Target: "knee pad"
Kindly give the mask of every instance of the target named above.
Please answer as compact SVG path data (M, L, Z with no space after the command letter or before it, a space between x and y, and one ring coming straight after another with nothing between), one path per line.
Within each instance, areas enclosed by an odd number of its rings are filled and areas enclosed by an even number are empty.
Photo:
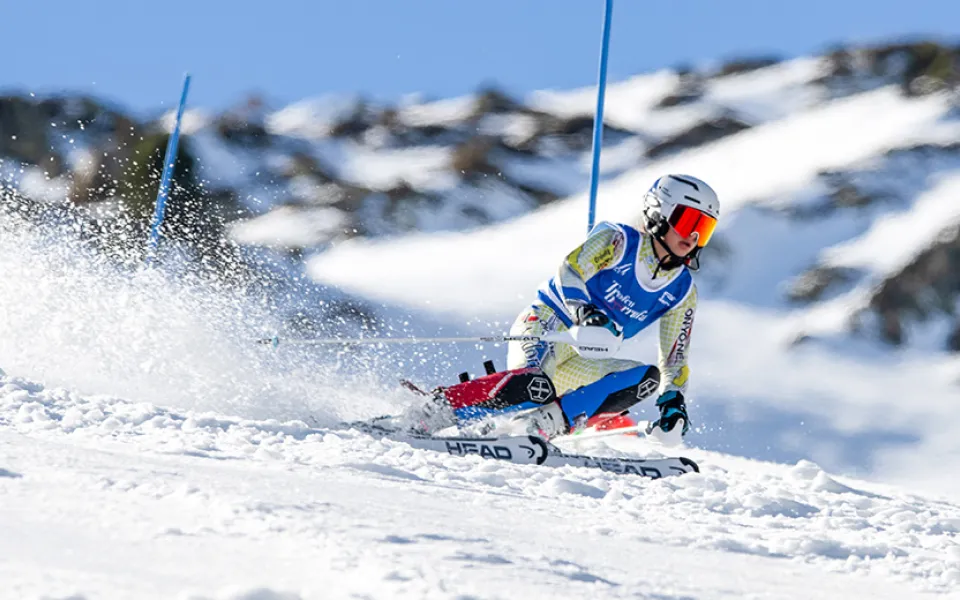
M485 376L465 381L443 389L443 394L459 420L468 421L494 414L511 412L533 408L551 403L557 399L556 389L548 376L539 368L523 368L491 373Z

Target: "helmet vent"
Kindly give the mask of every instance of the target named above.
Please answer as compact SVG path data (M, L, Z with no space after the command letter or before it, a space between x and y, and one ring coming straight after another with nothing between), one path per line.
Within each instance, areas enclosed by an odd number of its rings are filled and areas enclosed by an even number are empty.
M695 190L700 191L698 185L695 183L689 180L673 175L669 176L676 180L686 184L692 186Z

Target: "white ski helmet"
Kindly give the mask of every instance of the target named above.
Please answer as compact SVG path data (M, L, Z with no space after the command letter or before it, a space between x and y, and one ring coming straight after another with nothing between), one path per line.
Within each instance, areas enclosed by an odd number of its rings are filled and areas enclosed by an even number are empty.
M652 236L659 241L669 254L674 264L683 264L695 269L699 268L699 253L710 241L719 217L719 200L715 191L703 181L693 176L670 174L656 180L644 196L641 222L645 230ZM697 246L686 256L682 257L674 255L666 244L664 237L671 227L684 238L697 232Z
M643 197L643 212L641 221L645 230L661 242L669 227L673 227L682 237L687 237L694 233L698 234L697 248L686 258L696 259L700 249L708 244L716 226L719 216L719 200L715 191L706 183L698 178L686 175L671 174L658 178Z

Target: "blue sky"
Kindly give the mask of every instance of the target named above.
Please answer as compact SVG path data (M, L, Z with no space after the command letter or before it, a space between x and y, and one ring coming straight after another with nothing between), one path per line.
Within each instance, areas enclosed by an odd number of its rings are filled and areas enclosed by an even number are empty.
M251 92L259 92L273 105L334 92L358 92L385 102L416 91L441 98L466 93L486 82L495 82L517 95L536 89L593 85L596 78L603 0L231 0L167 0L159 3L136 0L32 0L4 3L0 29L0 43L5 55L0 72L0 90L50 92L81 91L92 93L138 111L154 111L176 103L183 72L193 73L190 105L223 108L239 101ZM960 42L960 3L956 0L794 0L677 0L671 1L615 0L609 75L613 81L640 72L681 64L703 65L719 59L760 53L790 56L819 52L840 40L859 42L922 34Z

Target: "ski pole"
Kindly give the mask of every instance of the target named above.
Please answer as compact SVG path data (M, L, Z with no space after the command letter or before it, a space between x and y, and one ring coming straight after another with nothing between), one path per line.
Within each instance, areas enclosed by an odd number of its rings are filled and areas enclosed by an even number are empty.
M388 337L354 338L350 339L340 338L282 338L278 336L260 339L256 343L278 347L282 341L285 344L320 345L348 345L391 344L451 343L503 343L516 341L537 343L542 342L552 342L573 343L572 337L567 332L558 332L554 333L548 333L541 336L521 335L508 335L465 337L410 337L406 338Z
M344 346L388 344L460 343L488 343L527 342L537 344L543 342L568 344L574 348L579 355L588 358L608 358L614 356L619 350L621 341L620 337L613 337L606 329L598 327L574 327L571 331L549 332L542 335L507 335L464 337L379 337L346 339L340 338L284 338L284 343L291 344L318 345L340 345ZM278 336L258 340L259 344L270 345L277 349L282 339ZM601 339L596 336L597 332L601 333Z

